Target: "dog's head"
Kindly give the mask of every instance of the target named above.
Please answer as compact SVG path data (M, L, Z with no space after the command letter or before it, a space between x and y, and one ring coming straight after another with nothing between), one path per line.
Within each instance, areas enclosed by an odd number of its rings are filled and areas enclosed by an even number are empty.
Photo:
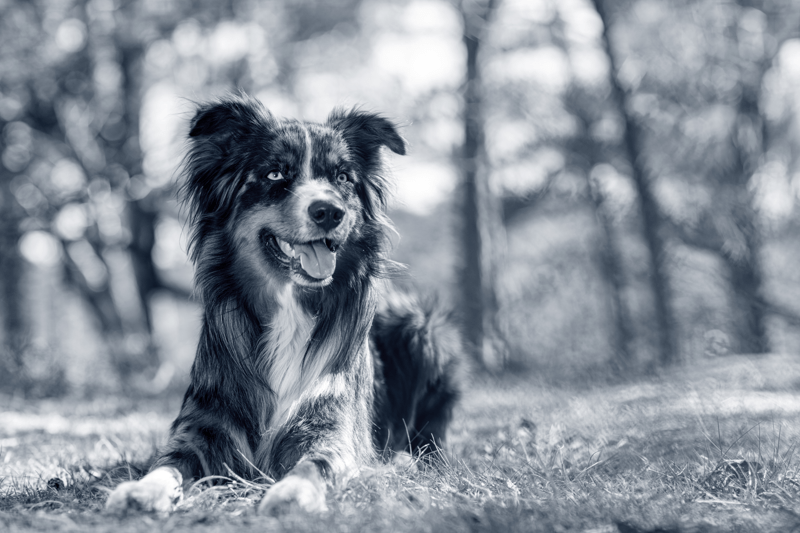
M385 146L397 154L405 154L405 143L391 122L378 115L357 110L333 112L324 125L275 118L257 101L244 96L237 96L199 107L189 132L190 148L186 162L187 179L184 189L193 227L191 256L196 263L215 262L230 270L256 282L261 278L270 283L290 283L310 289L328 286L338 279L346 283L353 270L372 268L364 262L381 251L386 220L387 183L381 172L381 147Z

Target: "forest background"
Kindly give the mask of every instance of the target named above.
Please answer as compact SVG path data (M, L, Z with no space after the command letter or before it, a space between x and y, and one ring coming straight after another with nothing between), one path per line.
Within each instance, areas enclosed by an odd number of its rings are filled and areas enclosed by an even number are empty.
M733 353L800 352L800 221L798 217L800 120L800 8L792 0L474 1L405 0L265 1L144 0L4 1L0 2L0 368L0 387L13 394L52 396L124 389L153 393L185 386L199 331L200 311L192 295L192 270L186 256L186 228L176 194L185 133L195 103L240 89L260 99L276 114L323 122L332 107L361 105L400 122L412 153L388 161L398 188L391 215L401 236L392 257L409 265L409 276L396 283L439 295L457 310L476 370L532 371L556 381L651 372L658 368Z

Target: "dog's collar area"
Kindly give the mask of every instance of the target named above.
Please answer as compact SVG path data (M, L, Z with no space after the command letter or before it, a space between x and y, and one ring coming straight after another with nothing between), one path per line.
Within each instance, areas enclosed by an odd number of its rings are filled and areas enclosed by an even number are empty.
M280 264L289 270L293 281L306 286L323 286L329 284L336 267L336 254L339 248L339 244L330 239L326 238L305 243L290 243L265 230L261 232L260 238L266 249Z

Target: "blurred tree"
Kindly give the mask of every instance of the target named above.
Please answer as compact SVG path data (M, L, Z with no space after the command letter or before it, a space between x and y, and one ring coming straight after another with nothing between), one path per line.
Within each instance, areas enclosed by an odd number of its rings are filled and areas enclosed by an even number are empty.
M614 210L599 176L594 172L598 165L613 163L619 151L619 137L612 132L598 133L597 128L608 121L608 89L610 80L601 80L596 84L586 85L573 75L573 80L561 96L562 104L575 120L574 129L561 143L566 154L566 167L586 179L588 198L596 219L599 238L596 244L597 261L601 275L606 285L611 327L612 365L620 372L630 372L634 370L635 332L634 322L623 295L627 285L627 270L620 243L621 233L615 225ZM552 42L563 50L571 58L574 45L567 37L566 22L560 14L556 14L549 25ZM570 64L573 72L580 67Z
M113 147L100 132L112 138L110 125L119 117L120 94L118 90L119 68L113 44L114 14L102 3L77 2L62 13L46 4L38 5L32 31L48 37L47 23L58 24L55 37L56 53L43 48L53 43L47 38L32 50L43 65L28 65L29 87L22 119L41 135L43 145L55 145L62 155L61 168L69 169L63 179L58 173L58 162L49 174L38 177L42 188L53 192L46 197L50 208L38 215L38 224L57 235L62 243L66 279L90 306L106 339L112 361L126 384L130 374L153 365L153 356L147 328L122 311L112 289L115 277L126 275L109 264L109 251L124 245L125 231L110 231L102 227L101 211L103 204L121 196L120 188L129 174L109 149ZM58 183L62 178L67 184L67 190L58 190ZM142 340L134 343L127 342L131 334ZM37 85L48 87L47 91L35 90Z
M25 304L24 283L26 267L21 256L19 246L24 224L30 211L40 207L38 189L31 189L25 195L25 178L23 174L37 155L37 133L30 128L26 110L33 108L30 95L44 95L52 91L52 79L38 76L48 68L37 54L36 48L39 44L40 19L35 5L25 2L8 2L0 7L0 129L0 152L2 159L0 167L0 282L2 289L3 345L0 349L0 363L3 385L17 389L25 379L25 354L29 339L29 310ZM20 196L29 200L20 202Z
M10 25L3 33L7 45L0 54L0 91L17 130L28 128L35 140L24 163L5 165L17 192L3 197L15 207L4 211L10 215L25 208L25 219L6 222L10 230L2 233L10 243L0 251L0 259L10 265L19 260L18 247L22 222L28 230L42 231L60 240L63 251L60 255L68 284L88 303L107 342L111 358L125 384L131 374L154 366L157 360L152 340L148 298L158 281L152 261L153 213L143 214L137 203L143 199L135 198L129 224L119 217L119 207L124 205L131 176L141 172L141 152L138 145L139 88L133 83L144 46L157 35L158 27L146 18L158 17L132 2L115 11L113 3L82 1L56 5L33 2L6 3L2 19ZM135 284L141 297L138 305L132 305L114 291L114 285ZM136 281L130 280L122 262L112 260L126 250L131 255ZM18 292L22 286L18 279L5 277Z
M487 165L486 156L483 105L484 90L481 77L479 58L481 44L496 6L496 0L475 1L464 0L458 5L463 22L463 41L466 48L466 77L463 88L464 107L463 114L465 138L460 160L463 194L460 205L461 242L463 261L460 271L461 310L465 337L480 366L497 369L505 364L507 348L497 320L498 304L497 278L499 265L502 265L505 239L499 200L490 187L490 170Z
M620 82L618 77L620 63L610 38L611 19L604 0L593 0L594 6L603 23L603 46L610 63L609 80L611 88L611 99L623 121L625 130L623 144L636 190L642 217L643 232L649 255L649 277L654 298L656 325L658 333L659 362L663 365L674 363L677 357L678 331L671 300L672 294L667 266L666 244L663 234L663 218L658 205L654 191L653 177L649 176L644 159L645 152L642 129L630 112L629 93Z
M764 290L766 280L762 254L765 241L764 224L756 204L759 187L756 176L770 161L770 124L764 114L765 101L764 97L765 77L773 66L775 57L783 42L799 35L800 15L791 3L780 0L750 1L743 0L719 9L712 5L681 6L675 18L687 18L699 25L699 32L709 45L696 52L702 61L677 69L675 79L654 87L665 101L672 100L687 110L687 114L729 117L715 120L720 126L720 133L698 138L696 150L676 145L675 149L687 155L672 166L689 175L702 172L701 184L714 192L715 200L688 218L675 211L668 219L673 232L686 244L717 256L724 267L729 290L732 321L731 333L733 349L743 353L766 353L772 349L767 326L767 315L774 313L796 321L798 317L769 301ZM698 76L698 64L704 72L723 73L726 78L709 81L707 76ZM665 57L672 57L672 50L667 49L662 52Z
M2 343L0 345L0 385L7 385L14 381L22 365L22 355L28 331L26 312L23 305L24 297L22 292L23 260L19 252L18 243L21 236L20 227L23 217L22 209L14 199L11 189L11 183L14 175L3 163L0 167L0 273L0 299L2 306L0 313L3 319ZM5 134L0 139L0 153L5 154L9 148L8 143L4 141ZM6 132L7 122L0 119L0 133Z
M23 306L22 281L24 264L17 245L21 235L20 226L25 213L14 197L12 190L12 182L18 170L26 165L30 156L30 135L14 135L13 128L10 124L16 116L13 102L3 101L0 110L0 154L3 158L0 162L0 273L0 301L2 305L0 312L3 321L2 342L0 346L0 372L3 376L3 381L13 381L21 365L22 345L27 333L26 314ZM11 14L10 6L0 9L0 45L14 55L24 49L26 39L12 40L8 38L18 22ZM8 93L10 86L20 82L13 74L9 76L0 76L0 94Z
M167 13L157 10L153 12L134 2L130 2L115 13L115 20L111 31L104 35L105 50L114 50L114 59L119 65L121 77L117 90L119 94L116 104L118 118L114 125L115 132L112 139L105 139L114 161L118 162L130 176L141 176L143 172L143 155L140 143L140 117L145 79L143 64L146 50L156 39L172 34L178 24L190 13L213 11L218 18L232 17L231 6L225 3L211 9L202 2L190 2L184 5L175 6ZM147 331L151 336L154 328L150 304L151 298L158 291L167 291L182 298L189 298L188 291L162 279L154 263L153 254L156 241L156 224L165 202L173 192L172 187L160 187L138 192L126 202L127 220L130 232L130 238L127 248L130 255L140 304Z
M564 106L576 117L576 132L563 143L568 155L567 166L578 168L578 174L586 177L588 194L597 222L600 237L597 243L597 252L600 271L608 287L608 296L612 327L612 342L613 352L611 362L622 372L632 370L634 353L634 334L633 321L623 296L626 285L626 267L619 243L619 232L614 223L613 209L602 184L597 176L592 174L596 166L613 160L614 147L600 141L592 135L592 128L601 121L606 107L602 92L595 90L591 93L575 83L564 95Z
M595 365L604 365L607 355L618 370L631 372L636 368L636 349L647 344L637 339L643 320L631 316L625 296L640 287L631 276L622 252L623 241L638 238L627 229L628 217L619 216L619 203L609 195L594 169L601 164L618 164L621 135L617 136L608 106L608 80L586 75L572 58L597 47L596 37L585 31L578 36L565 16L573 18L573 6L544 5L540 11L530 10L524 19L518 5L503 4L491 43L491 80L486 83L492 92L488 104L494 138L489 139L493 164L503 180L503 218L512 239L536 219L551 218L566 210L587 223L581 235L592 235L588 249L574 242L559 250L559 257L548 257L535 266L530 263L526 270L535 279L538 271L551 260L582 271L581 282L587 284L580 303L586 308L596 305L608 311L587 323L565 313L565 321L576 321L570 332L571 337L601 335L596 339L611 349L594 350ZM520 289L538 295L559 291L550 280L543 287L534 281L504 280L514 287L504 303L503 318L520 325L518 317L526 312L518 293ZM547 348L531 355L532 344L528 341L514 347L522 358L540 357L548 360ZM539 326L545 335L553 335L554 327L545 325L554 316L551 312ZM569 307L570 303L563 296L550 306ZM566 277L565 269L558 266L559 273L552 278ZM520 257L518 250L509 250L513 257ZM523 270L512 266L508 271Z
M169 180L167 186L149 186L143 167L143 153L140 144L140 122L144 85L147 81L143 66L146 52L156 41L172 34L178 25L192 14L211 25L235 17L234 3L197 0L186 0L168 5L150 5L129 1L116 10L101 9L96 6L89 10L87 52L92 60L92 90L94 110L105 121L98 121L87 135L93 137L104 156L106 165L96 178L107 181L110 193L123 200L125 208L124 229L122 235L114 237L99 232L100 238L91 241L102 259L114 250L125 252L129 258L133 277L129 282L135 287L138 302L123 313L117 312L121 320L113 323L104 322L104 330L115 339L119 325L124 336L135 341L127 343L126 353L117 358L117 368L123 377L157 367L159 359L152 335L154 327L151 310L151 299L157 291L166 291L180 298L189 298L188 290L164 279L155 264L153 253L156 240L156 224L174 190ZM231 71L239 81L245 76L242 65L235 65ZM116 271L116 275L127 276L125 272ZM94 295L83 292L91 300Z
M680 237L687 244L715 254L721 259L727 269L732 298L731 305L734 317L733 342L736 350L743 353L766 353L772 350L767 327L767 316L770 312L786 315L785 311L771 304L764 293L765 277L762 256L764 242L763 223L759 218L755 201L756 189L753 176L768 159L770 126L763 112L764 100L762 92L765 76L771 67L781 44L788 39L800 36L800 17L786 2L769 0L762 2L739 1L734 5L738 8L729 19L720 21L726 42L721 58L715 49L709 50L707 60L712 65L725 65L738 71L734 94L716 93L718 101L731 103L735 115L730 129L723 141L724 150L728 155L723 163L709 169L709 179L718 191L719 202L702 214L694 227L674 221L673 226Z

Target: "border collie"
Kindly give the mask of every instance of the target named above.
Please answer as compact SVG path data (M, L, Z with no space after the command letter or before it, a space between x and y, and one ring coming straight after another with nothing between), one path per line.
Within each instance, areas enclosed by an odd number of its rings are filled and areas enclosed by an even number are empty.
M393 291L384 280L400 268L387 258L389 236L393 231L386 210L390 183L382 172L381 147L403 155L407 148L395 125L379 115L358 110L334 110L324 124L276 118L257 101L242 94L199 106L191 125L182 194L188 208L191 227L190 254L196 268L195 286L204 308L203 326L189 385L168 440L148 474L140 480L122 483L110 494L105 507L116 512L131 509L168 512L181 500L184 484L205 476L238 476L256 481L262 471L277 479L259 505L258 512L273 513L292 507L311 512L325 510L327 489L342 486L363 467L402 451L431 458L439 451L459 392L455 375L461 352L460 338L440 307Z

